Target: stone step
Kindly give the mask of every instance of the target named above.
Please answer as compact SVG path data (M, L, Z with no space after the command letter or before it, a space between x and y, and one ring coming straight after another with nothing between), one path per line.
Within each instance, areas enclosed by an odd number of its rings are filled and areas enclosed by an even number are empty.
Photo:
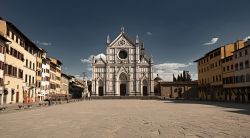
M91 96L91 99L138 99L145 100L156 99L160 99L160 97L158 96Z

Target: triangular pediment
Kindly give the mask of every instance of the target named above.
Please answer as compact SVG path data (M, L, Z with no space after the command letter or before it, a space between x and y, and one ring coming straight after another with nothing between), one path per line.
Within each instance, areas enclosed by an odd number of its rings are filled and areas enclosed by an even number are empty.
M96 58L95 64L105 64L105 61L101 58L97 59Z
M148 59L144 56L142 56L141 59L141 63L145 64L149 64L149 63Z
M118 69L118 73L116 74L121 74L123 71L125 74L129 74L128 73L127 69L123 66L122 66Z
M135 47L134 41L133 43L124 33L121 33L107 46L112 47Z

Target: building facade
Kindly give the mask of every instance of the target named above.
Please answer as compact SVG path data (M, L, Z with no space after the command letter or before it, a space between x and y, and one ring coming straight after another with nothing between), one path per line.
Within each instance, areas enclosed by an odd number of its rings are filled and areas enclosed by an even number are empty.
M3 100L4 94L6 99L6 93L4 91L4 73L5 57L5 50L8 42L9 44L9 41L4 37L0 34L0 104L1 106L3 104Z
M167 99L170 98L176 98L193 99L198 99L198 82L194 81L186 82L188 81L178 82L166 82L162 81L164 82L160 82L160 86L161 98Z
M55 59L51 60L44 56L45 50L41 49L34 43L25 35L14 25L10 22L0 17L0 104L4 104L23 103L37 102L43 100L48 94L50 90L50 77L53 77L54 81L52 87L52 91L55 93L60 93L61 77L61 67L62 63ZM54 75L50 75L50 65L53 64ZM5 44L5 41L8 41L8 45Z
M223 59L233 55L233 51L234 51L244 46L244 44L243 40L237 40L235 43L231 43L220 47L213 50L209 52L203 57L195 61L196 63L197 61L198 69L198 76L199 92L199 96L201 99L214 100L220 99L222 95L223 87L222 76L223 72L222 61Z
M244 47L237 50L233 52L233 56L230 57L230 59L224 61L225 63L230 65L224 67L222 71L229 72L230 73L225 73L223 74L224 92L224 96L223 100L232 101L250 102L250 67L249 65L250 57L249 53L250 49L250 40L248 40L244 43Z
M50 94L60 94L61 92L60 85L61 87L61 67L62 63L58 60L54 58L51 58L50 56Z
M46 99L49 93L50 87L50 60L47 56L47 54L45 50L43 50L42 59L42 73L41 88L41 92L39 96L40 100L42 100Z
M248 50L249 40L245 42L242 40L237 40L236 42L218 48L208 53L203 57L197 60L196 60L198 67L198 73L199 95L200 99L214 100L225 101L241 101L243 102L250 101L248 98L250 98L248 95L249 87L250 86L247 79L249 76L248 70L249 66L249 59Z
M83 80L76 79L74 76L68 76L70 77L69 84L69 94L71 98L75 99L79 99L83 97L84 88L84 84Z
M69 85L70 77L67 75L63 73L61 75L61 94L65 95L69 95Z
M24 80L23 78L24 83L23 87L24 93L24 102L26 103L35 102L37 97L38 97L38 93L36 90L36 66L37 52L38 48L32 43L28 43L30 44L25 44L24 49L21 50L25 56L24 57L23 71L24 75Z
M23 73L24 55L23 50L25 45L23 44L28 43L29 43L29 41L14 25L9 22L2 19L0 21L0 31L3 36L10 41L10 43L6 48L5 60L4 73L4 87L3 104L18 103L19 103L23 102L24 98L23 91Z
M41 99L41 89L42 73L42 59L43 49L39 48L38 52L37 50L36 65L36 90L37 94L36 97L36 101L40 101Z
M111 41L109 36L107 37L106 48L106 57L94 57L92 61L92 91L91 96L134 96L136 95L141 96L145 96L154 95L154 84L152 67L153 63L151 56L150 58L146 56L144 47L143 43L140 43L138 35L137 34L135 42L131 41L126 35L123 26L119 35L115 39Z

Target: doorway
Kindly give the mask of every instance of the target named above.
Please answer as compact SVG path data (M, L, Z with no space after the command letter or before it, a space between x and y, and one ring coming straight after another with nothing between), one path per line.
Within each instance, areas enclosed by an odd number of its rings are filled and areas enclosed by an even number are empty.
M120 96L126 96L126 84L120 84Z
M19 92L16 92L16 103L20 102L19 101Z
M143 96L148 96L147 87L148 86L143 86Z
M99 87L99 96L104 96L103 87Z

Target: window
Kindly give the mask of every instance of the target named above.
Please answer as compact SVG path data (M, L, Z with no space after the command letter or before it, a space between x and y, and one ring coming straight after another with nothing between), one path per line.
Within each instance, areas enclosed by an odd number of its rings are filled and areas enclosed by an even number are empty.
M13 88L11 91L11 101L14 101L14 96L15 92Z
M250 82L250 74L246 74L246 82Z
M245 51L245 55L248 55L248 51L246 49Z
M29 82L27 80L27 74L25 74L25 82Z
M31 76L29 74L29 86L31 83Z
M229 66L227 66L227 71L229 71Z
M21 78L22 80L23 76L23 70L19 69L18 72L18 78Z
M0 69L3 70L4 70L4 62L0 61Z
M237 59L237 53L235 53L235 59Z
M28 67L28 60L26 58L26 67Z
M4 82L3 78L0 78L0 86L4 86Z
M243 62L240 62L240 70L244 69L243 68Z
M240 82L245 82L245 77L246 76L242 75L240 77Z
M239 52L239 57L242 57L242 52Z
M238 68L238 63L236 63L235 65L235 69L237 72Z
M245 62L245 68L249 68L249 60L248 60L246 61Z
M11 65L7 65L7 74L10 75L12 74L12 66Z
M14 35L12 31L11 35L11 39L14 40Z
M1 46L0 47L0 53L4 53L2 54L6 53L3 51L5 51L5 47Z
M34 77L32 77L32 84L34 84Z
M210 57L211 60L213 58L213 54L211 54Z
M231 70L233 70L233 67L235 66L231 65Z

